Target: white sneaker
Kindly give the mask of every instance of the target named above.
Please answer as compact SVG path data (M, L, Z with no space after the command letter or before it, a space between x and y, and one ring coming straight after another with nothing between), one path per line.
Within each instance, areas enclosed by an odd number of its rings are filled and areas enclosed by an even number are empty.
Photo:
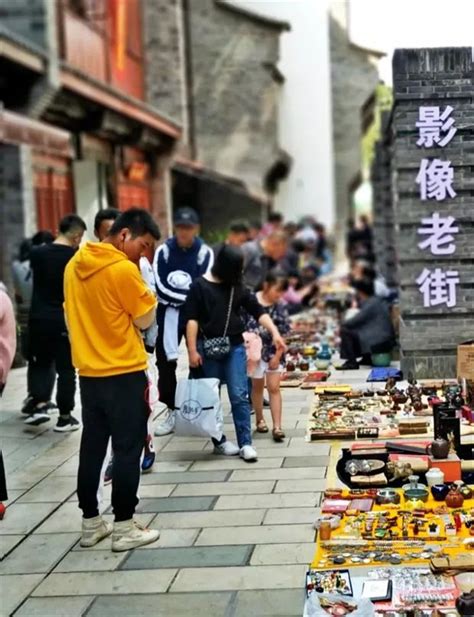
M240 450L237 445L230 441L227 440L222 443L214 447L214 453L227 456L235 456L239 454Z
M80 542L80 547L92 547L112 533L112 525L104 520L101 516L88 519L82 519L82 534Z
M164 436L174 432L175 424L175 411L168 409L166 413L166 417L161 422L156 425L154 433L155 436Z
M155 542L160 536L160 531L148 529L143 526L133 519L121 522L115 522L113 527L112 544L112 551L116 552L120 552L129 550Z
M257 457L257 452L253 446L249 445L244 445L240 450L240 456L244 461L249 462L253 462L257 460L258 456Z

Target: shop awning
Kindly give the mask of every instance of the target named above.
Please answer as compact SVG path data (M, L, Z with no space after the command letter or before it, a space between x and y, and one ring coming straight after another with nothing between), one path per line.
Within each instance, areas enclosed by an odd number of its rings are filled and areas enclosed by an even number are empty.
M18 145L26 144L46 152L60 156L72 158L73 152L70 136L68 132L45 123L34 120L27 117L4 109L0 109L0 141L7 143Z

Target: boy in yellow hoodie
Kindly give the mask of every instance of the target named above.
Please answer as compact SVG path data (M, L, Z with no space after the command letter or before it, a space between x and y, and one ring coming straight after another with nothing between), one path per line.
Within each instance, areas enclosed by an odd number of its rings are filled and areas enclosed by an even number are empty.
M64 276L65 313L71 343L73 363L79 373L81 394L83 426L78 477L78 491L79 505L83 512L81 545L91 547L112 533L112 527L99 516L97 497L101 471L110 436L114 453L114 478L112 484L112 504L115 517L112 540L112 551L124 551L155 541L160 532L139 527L133 517L138 500L136 496L139 482L141 452L147 431L148 408L146 398L147 379L146 375L147 357L140 331L150 326L155 319L156 298L143 282L137 264L141 255L160 238L159 229L147 211L134 208L121 214L112 226L107 237L100 243L86 243L69 262Z

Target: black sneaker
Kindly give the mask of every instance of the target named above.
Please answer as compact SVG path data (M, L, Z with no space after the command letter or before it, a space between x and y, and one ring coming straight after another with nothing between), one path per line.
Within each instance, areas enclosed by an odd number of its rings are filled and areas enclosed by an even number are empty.
M33 398L34 397L28 396L29 397L25 398L22 404L21 413L25 415L32 415L35 409L35 404Z
M81 428L81 423L71 415L66 416L59 416L57 423L53 430L56 432L70 432L75 431Z
M38 426L49 421L51 419L49 414L41 407L36 407L33 412L28 415L24 420L24 424L31 426Z
M263 400L263 407L268 408L270 407L270 401L264 397Z
M346 362L339 367L337 367L341 370L358 370L360 367L358 361L346 360Z

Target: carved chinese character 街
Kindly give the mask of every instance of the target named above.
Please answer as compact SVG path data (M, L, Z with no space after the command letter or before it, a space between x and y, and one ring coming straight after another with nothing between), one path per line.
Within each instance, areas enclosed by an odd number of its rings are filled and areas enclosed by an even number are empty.
M443 161L439 159L435 159L431 161L428 159L422 159L418 175L415 182L420 185L421 200L435 199L438 201L446 200L447 196L453 198L457 195L453 188L454 171L450 161Z
M444 271L437 267L432 271L425 268L416 281L419 287L419 291L423 294L423 304L424 308L438 306L444 304L450 308L456 306L456 287L459 282L459 275L458 271L452 270Z
M455 220L452 216L441 217L438 212L434 212L431 217L423 218L421 221L423 227L417 229L417 234L428 236L417 245L422 250L429 248L433 255L450 255L454 253L456 249L454 242L454 234L458 233L459 229L457 226L454 226Z
M443 148L452 140L457 131L454 126L455 120L450 115L454 109L448 104L442 114L439 106L424 106L419 108L419 120L415 123L419 131L419 138L417 142L417 146L430 148L436 145Z

